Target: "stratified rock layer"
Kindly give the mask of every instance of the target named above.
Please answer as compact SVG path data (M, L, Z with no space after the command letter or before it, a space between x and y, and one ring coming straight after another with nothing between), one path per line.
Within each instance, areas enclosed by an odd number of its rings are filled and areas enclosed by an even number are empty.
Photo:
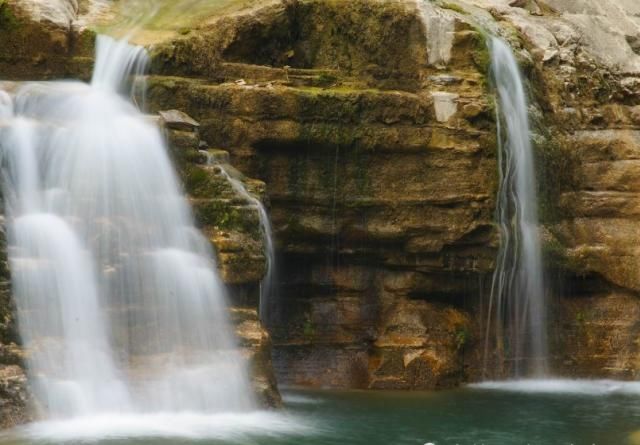
M149 79L149 100L152 107L178 106L200 120L203 139L230 152L234 165L266 182L278 249L279 295L272 330L278 376L284 383L374 388L431 388L452 386L467 378L463 351L481 338L472 317L492 267L496 241L491 220L495 190L495 131L494 114L485 79L487 56L483 35L445 10L437 10L447 18L445 28L426 29L416 3L359 1L343 4L321 1L287 2L231 17L155 51L154 68L159 74ZM444 35L441 46L428 46L427 33ZM429 64L429 51L439 54Z
M93 47L95 34L91 31L82 28L79 22L71 20L65 22L58 16L66 11L67 5L58 5L53 9L53 3L63 3L67 0L50 0L44 1L34 0L24 1L10 0L0 2L0 74L1 80L31 80L77 78L85 79L90 78L93 61Z
M635 313L640 274L636 178L639 70L637 44L640 34L633 1L580 2L477 0L445 2L357 1L338 5L324 0L284 2L219 20L155 51L155 77L150 80L153 106L176 104L201 120L203 139L229 151L236 166L267 183L280 261L280 309L273 331L279 375L286 383L375 388L430 388L454 385L462 380L504 375L510 365L485 361L486 300L498 237L492 227L496 178L494 103L487 78L488 56L478 26L503 36L513 45L530 87L547 270L554 297L549 310L553 372L570 376L631 378L637 374Z

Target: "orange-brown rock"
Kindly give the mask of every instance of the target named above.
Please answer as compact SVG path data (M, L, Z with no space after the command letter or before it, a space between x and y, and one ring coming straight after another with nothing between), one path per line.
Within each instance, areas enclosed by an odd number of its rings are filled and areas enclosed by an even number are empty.
M346 6L318 0L307 2L285 2L227 18L157 50L153 67L157 74L149 79L149 102L154 109L178 107L199 120L201 135L209 144L229 151L234 166L266 182L278 250L279 295L272 331L278 375L284 383L323 386L383 388L434 388L456 385L467 377L463 352L471 343L476 296L483 294L484 280L491 271L496 244L492 221L496 180L494 110L486 89L487 52L481 34L453 13L443 12L450 20L451 44L430 45L423 19L415 4L358 0Z

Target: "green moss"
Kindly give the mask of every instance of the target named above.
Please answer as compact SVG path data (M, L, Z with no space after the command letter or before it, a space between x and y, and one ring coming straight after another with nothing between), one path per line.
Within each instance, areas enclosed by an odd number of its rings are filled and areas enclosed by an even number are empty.
M353 147L361 131L360 127L356 125L341 125L322 123L314 123L301 126L298 138L310 145L316 146L321 145L326 146L327 151L335 152L336 147L343 148L348 148ZM344 116L343 123L347 116L353 116L356 114L344 110L341 112L337 110L336 115ZM346 108L350 107L347 104Z
M0 31L5 30L14 30L20 26L20 22L9 5L5 0L0 0Z
M464 327L460 327L456 330L455 337L456 350L458 351L464 348L464 346L468 343L470 336L470 334L467 328L463 326Z
M314 335L315 337L315 328L310 316L309 312L305 314L305 319L303 325L303 334L306 340L309 341L313 341Z
M570 265L570 261L566 255L566 249L557 239L554 238L550 239L546 239L542 245L542 252L546 266L551 269L567 269Z
M217 173L214 169L206 168L196 162L200 158L191 159L191 157L201 156L196 150L184 152L183 157L177 159L184 184L185 191L191 196L195 198L221 198L232 199L236 196L231 185L219 172Z
M446 2L441 2L439 6L444 9L448 9L459 13L465 15L470 14L459 5L454 3Z
M227 200L212 199L205 202L199 202L194 207L196 218L200 225L212 226L222 231L237 231L245 233L255 240L259 240L262 236L257 213L253 207L235 205L231 202Z
M202 197L213 196L215 191L211 185L210 174L205 169L194 167L196 168L189 168L184 176L185 186L186 190L193 196L198 197Z
M318 77L316 81L316 84L321 87L328 87L334 85L338 80L339 79L335 76L324 73L323 73L318 76Z
M97 35L94 31L87 29L80 33L77 37L74 43L74 53L80 56L93 57L95 50L95 43Z
M576 166L579 161L571 150L566 149L557 136L547 134L535 143L538 186L540 220L544 223L553 223L567 217L568 210L559 206L560 197L563 192L575 189L577 185L577 180L575 176Z
M474 43L472 53L472 59L479 72L486 76L489 75L491 63L491 56L487 40L487 35L482 29L476 29L476 33L474 35Z
M297 86L291 87L291 90L308 93L311 95L344 95L355 94L378 93L382 93L383 90L367 87L369 88L360 88L359 85L349 85L342 84L326 88L316 86ZM327 77L333 77L332 75Z

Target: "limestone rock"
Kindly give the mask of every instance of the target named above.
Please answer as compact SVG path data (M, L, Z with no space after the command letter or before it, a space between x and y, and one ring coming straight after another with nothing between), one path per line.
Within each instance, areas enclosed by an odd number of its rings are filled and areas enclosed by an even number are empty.
M453 93L439 92L433 92L432 95L434 103L435 115L438 122L447 122L457 111L457 105L458 95Z
M91 31L70 27L70 23L66 18L46 19L49 15L67 14L68 0L54 0L53 2L36 0L21 1L12 0L0 3L0 39L3 43L0 47L0 70L3 80L23 80L61 78L69 77L85 79L90 78L92 63L95 34Z
M231 14L219 13L172 41L165 41L154 49L153 74L149 80L149 100L152 110L181 109L201 122L168 131L174 156L202 229L215 245L223 277L230 286L236 306L254 306L265 262L255 209L231 190L215 164L232 165L265 182L253 182L234 171L256 195L269 201L282 268L288 272L279 284L282 307L272 333L276 369L285 383L368 388L442 388L481 377L486 293L499 241L493 223L496 185L496 121L487 76L489 57L480 27L509 40L519 57L533 101L532 110L548 271L560 287L552 306L553 366L559 373L589 377L635 378L640 367L635 343L636 293L640 290L639 203L640 57L638 47L640 5L634 0L454 0L440 7L432 2L362 0L346 2L310 1L264 2ZM35 29L28 19L24 28L2 28L5 48L0 50L0 67L10 77L51 77L76 67L66 55L87 55L86 48L72 45L65 26L46 23ZM268 341L254 319L245 319L237 329L251 348ZM222 151L201 153L206 147L219 147ZM11 2L15 17L25 14Z
M270 336L261 324L255 309L239 308L231 308L232 320L236 327L235 331L244 353L250 364L252 382L259 401L263 406L272 407L279 407L283 404L279 393L271 359L271 343Z
M15 365L4 366L0 364L0 429L10 428L27 422L32 420L29 410L30 396L27 386L27 378L22 368Z
M20 8L34 21L51 23L61 27L77 26L85 26L97 19L98 16L106 11L110 5L107 0L18 0L8 0L8 4L19 4Z
M193 131L201 125L199 123L182 111L176 110L168 110L166 111L159 111L159 114L163 120L165 126L170 129L186 131Z
M485 42L473 26L449 11L434 8L427 22L412 2L355 1L336 9L332 2L314 1L266 7L202 29L157 51L153 64L157 74L148 78L148 100L152 109L182 108L200 122L200 136L211 145L228 151L233 165L266 181L280 264L287 276L279 285L280 310L272 328L275 365L282 383L337 387L434 388L453 386L466 378L463 344L473 325L467 308L445 309L467 291L480 293L479 284L491 270L496 245L492 222L494 175L495 117L484 87L488 59ZM407 274L408 285L401 289L387 290L381 285L399 274ZM419 313L427 321L399 320L393 315L403 307ZM291 27L290 14L298 16L300 32L290 36L280 34ZM408 342L393 343L395 324L400 323ZM294 50L285 74L279 67L285 64L278 56ZM445 40L429 48L429 32L437 33ZM252 37L258 28L263 38L258 42ZM429 52L439 58L429 63ZM470 277L460 281L457 273Z

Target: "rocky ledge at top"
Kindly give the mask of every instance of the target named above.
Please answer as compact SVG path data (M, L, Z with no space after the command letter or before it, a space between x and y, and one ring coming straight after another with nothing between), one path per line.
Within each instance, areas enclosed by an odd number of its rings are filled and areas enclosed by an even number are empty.
M179 20L181 28L167 34L150 25L161 38L154 47L148 99L152 111L179 108L200 121L200 134L209 146L226 150L240 171L264 181L275 232L279 271L278 309L271 328L277 374L283 383L366 388L442 388L481 378L485 308L498 240L493 221L497 180L494 100L487 77L489 60L483 30L503 36L514 48L528 82L534 128L546 262L554 296L551 309L552 369L560 376L635 378L640 374L640 323L640 248L636 246L640 228L640 6L635 0L456 0L446 1L358 0L285 0L249 3L247 8L223 9L197 21ZM39 53L0 27L16 50L0 53L0 69L8 64L17 77L45 77L64 72L87 52L73 52L67 32L66 56L59 58L46 47ZM509 363L491 363L492 377L508 374ZM195 191L206 194L213 190L198 172ZM36 29L76 29L47 22Z

